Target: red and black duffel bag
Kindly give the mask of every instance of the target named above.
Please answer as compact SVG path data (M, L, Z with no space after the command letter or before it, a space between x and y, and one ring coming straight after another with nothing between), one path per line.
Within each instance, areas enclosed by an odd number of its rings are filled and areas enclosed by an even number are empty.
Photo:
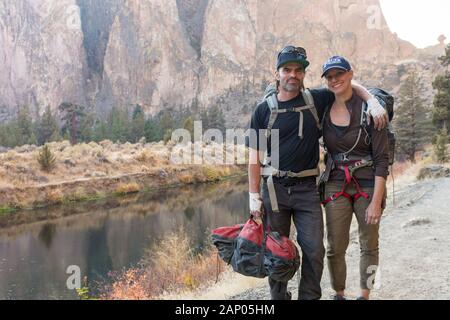
M272 232L265 230L263 224L258 224L252 217L243 225L237 225L230 227L224 227L213 230L212 235L212 239L219 252L219 256L237 272L246 276L261 278L268 276L277 281L289 281L295 274L299 267L300 263L299 253L294 243L285 236L281 236L276 232Z

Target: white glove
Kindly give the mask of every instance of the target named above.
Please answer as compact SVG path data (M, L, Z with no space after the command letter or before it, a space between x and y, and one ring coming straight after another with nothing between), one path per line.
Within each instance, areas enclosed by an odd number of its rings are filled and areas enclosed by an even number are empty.
M369 126L370 124L370 116L372 116L374 121L374 127L378 130L384 129L388 124L389 120L387 112L379 102L376 98L372 98L367 101L367 112L369 115L367 118L367 122Z
M262 203L261 197L259 193L251 193L250 191L249 195L250 207L250 211L255 217L259 217L261 215Z
M367 107L367 111L373 118L383 116L386 112L386 111L379 102L376 98L372 98L367 101L368 109Z

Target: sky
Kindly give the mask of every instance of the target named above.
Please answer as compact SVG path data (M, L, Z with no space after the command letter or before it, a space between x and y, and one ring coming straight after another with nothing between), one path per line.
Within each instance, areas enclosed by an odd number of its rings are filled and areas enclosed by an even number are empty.
M409 41L417 47L422 48L432 45L438 44L438 39L439 35L444 34L447 38L446 43L450 43L450 0L380 0L382 11L392 32L395 32L402 39Z

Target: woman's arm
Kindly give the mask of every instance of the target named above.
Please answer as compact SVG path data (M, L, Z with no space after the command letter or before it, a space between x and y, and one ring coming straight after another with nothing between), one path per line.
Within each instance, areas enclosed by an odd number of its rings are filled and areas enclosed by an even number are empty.
M382 204L385 196L387 175L389 174L389 145L387 129L379 131L372 126L368 129L370 130L372 150L372 154L374 169L375 181L374 190L370 204L366 212L366 222L369 224L375 224L379 223L383 211Z
M352 87L356 94L357 95L362 99L367 102L371 99L375 98L374 97L365 87L361 85L354 81L352 81Z
M386 187L386 178L377 176L375 178L375 184L372 199L368 208L366 212L366 224L379 224L383 211L382 205L385 193Z

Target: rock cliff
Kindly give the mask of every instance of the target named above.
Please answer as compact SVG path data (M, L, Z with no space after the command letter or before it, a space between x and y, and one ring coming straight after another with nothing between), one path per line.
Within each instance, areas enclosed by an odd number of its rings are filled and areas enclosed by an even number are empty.
M413 67L423 71L428 84L439 69L436 58L444 49L419 50L390 31L377 0L147 0L60 0L0 0L0 121L11 116L18 105L29 105L34 110L50 104L55 109L63 100L84 104L103 115L114 106L125 107L140 104L149 115L166 108L183 107L205 108L217 104L226 112L229 125L245 125L250 113L266 84L272 80L277 51L287 43L306 47L311 64L306 79L306 86L321 85L320 73L322 64L330 55L339 54L346 56L353 64L357 80L367 85L376 85L396 91L407 69Z

